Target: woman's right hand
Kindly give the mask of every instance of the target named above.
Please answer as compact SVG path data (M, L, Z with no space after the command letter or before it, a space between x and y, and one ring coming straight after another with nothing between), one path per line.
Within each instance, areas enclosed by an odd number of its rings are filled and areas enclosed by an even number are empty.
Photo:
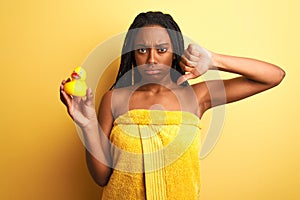
M65 105L70 116L75 122L78 125L82 128L84 128L88 126L91 122L97 122L98 124L97 117L97 116L94 105L94 100L93 98L94 96L92 92L91 88L88 88L86 93L86 97L82 97L72 96L68 94L64 91L64 86L68 81L69 83L70 79L66 80L63 80L60 86L60 98L63 104Z

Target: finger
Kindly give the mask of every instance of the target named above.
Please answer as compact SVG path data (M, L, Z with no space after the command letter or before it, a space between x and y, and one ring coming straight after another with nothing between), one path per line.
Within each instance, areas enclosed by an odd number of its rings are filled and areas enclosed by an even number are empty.
M195 44L189 44L187 50L190 54L196 56L197 57L201 56L201 50L199 46Z
M196 69L194 67L190 67L186 65L184 65L186 64L182 62L178 63L180 64L180 66L184 72L191 72L192 69Z
M187 59L185 55L182 55L181 57L181 61L185 66L194 67L195 67L197 63L189 60L190 59Z
M60 91L63 91L64 87L64 83L62 82L60 86Z
M71 96L67 94L64 90L64 87L65 83L69 82L71 80L69 79L65 80L64 79L61 83L60 88L60 100L67 106L69 106L71 102L72 98Z
M60 87L60 92L63 91L64 91L64 85L71 80L69 79L65 80L62 80Z
M80 103L80 102L82 99L82 97L77 96L73 96L72 100L76 103Z
M177 85L180 85L184 82L190 79L193 79L197 77L197 76L191 73L190 73L183 75L179 77L177 81Z
M63 90L64 88L64 86L66 82L66 80L62 80L62 81L60 85L60 90Z
M60 90L60 98L64 105L69 108L72 106L72 97L65 92L64 90Z
M184 70L185 72L189 72L194 73L196 70L194 67L184 66Z
M86 92L86 102L85 100L87 106L93 105L94 101L94 96L92 92L92 89L90 88L88 88Z
M186 49L184 52L184 54L185 58L186 58L190 61L194 62L198 62L200 59L200 57L198 56L196 56L192 54Z
M61 83L59 91L60 93L60 100L61 100L63 104L67 106L67 104L66 100L63 95L64 94L62 94L64 90L63 91L64 87L64 81L65 83L64 79Z
M64 85L72 80L69 78L66 80L64 80L60 83L63 85Z
M197 68L196 68L193 66L188 66L181 62L180 61L180 66L184 72L190 72L195 74L195 71L197 73L198 72Z

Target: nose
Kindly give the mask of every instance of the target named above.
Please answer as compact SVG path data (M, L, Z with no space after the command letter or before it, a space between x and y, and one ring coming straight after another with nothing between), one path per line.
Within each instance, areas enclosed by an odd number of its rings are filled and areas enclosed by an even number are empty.
M156 54L155 56L156 52L154 48L150 48L149 51L147 62L149 64L155 64L156 62L156 58L155 60Z

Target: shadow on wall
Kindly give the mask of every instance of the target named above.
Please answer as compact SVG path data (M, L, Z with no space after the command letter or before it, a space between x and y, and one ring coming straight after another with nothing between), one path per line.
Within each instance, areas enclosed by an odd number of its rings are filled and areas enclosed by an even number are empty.
M96 185L89 173L86 165L85 158L85 149L76 131L71 131L67 133L70 136L65 137L63 147L59 148L64 151L54 156L57 156L51 160L52 166L47 169L54 169L50 172L46 172L51 179L52 185L53 183L56 185L49 186L48 190L49 194L44 196L43 199L49 199L83 200L87 199L92 200L99 200L101 195L101 188Z
M102 97L111 87L114 83L118 72L120 60L120 58L117 58L108 66L107 67L103 73L104 74L100 77L99 78L95 94L95 106L97 111L98 111Z

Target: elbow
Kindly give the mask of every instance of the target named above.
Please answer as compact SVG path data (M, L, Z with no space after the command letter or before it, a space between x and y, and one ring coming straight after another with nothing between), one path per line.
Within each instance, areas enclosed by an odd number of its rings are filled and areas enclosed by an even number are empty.
M284 78L286 74L284 70L278 67L276 71L276 73L271 84L272 86L273 87L274 87L280 84Z
M282 68L281 71L281 78L280 82L283 80L286 74L286 73Z
M88 168L91 176L93 180L98 186L103 187L107 185L109 181L111 173L112 173L110 169L111 168L96 168L96 169L92 167L90 166L92 165L88 165Z
M94 180L98 186L103 187L105 187L107 185L108 181L104 180L106 181L102 180L95 180L94 178Z
M280 84L284 78L286 74L284 70L280 68L278 71L279 71L278 74L278 80L276 85Z
M92 178L96 184L102 187L106 186L108 183L113 170L108 166L107 165L100 162L100 158L99 160L92 156L89 151L86 151L86 160L88 169Z
M105 177L101 176L100 178L100 176L92 175L92 177L94 181L97 185L101 187L105 187L108 183L109 181L109 177Z

